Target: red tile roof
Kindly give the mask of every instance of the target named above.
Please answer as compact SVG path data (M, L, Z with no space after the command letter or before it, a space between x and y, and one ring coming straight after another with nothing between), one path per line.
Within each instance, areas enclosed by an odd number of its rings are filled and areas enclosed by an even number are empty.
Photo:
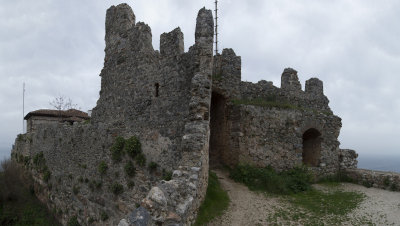
M90 119L90 118L86 112L83 112L79 110L74 109L64 110L43 109L42 109L34 111L28 113L24 118L26 120L33 116L45 116L49 117L68 118L75 118L86 119Z

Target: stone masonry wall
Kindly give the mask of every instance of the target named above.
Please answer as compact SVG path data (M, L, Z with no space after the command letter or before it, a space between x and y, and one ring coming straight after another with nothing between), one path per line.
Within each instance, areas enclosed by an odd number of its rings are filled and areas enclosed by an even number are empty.
M161 35L160 44L160 52L154 51L151 42L151 30L147 25L141 22L136 23L134 13L126 3L107 9L106 24L106 42L104 67L101 73L101 87L100 96L89 123L39 125L34 132L19 136L12 151L13 160L26 159L25 165L32 173L36 183L36 192L39 198L57 213L57 218L64 224L75 215L81 224L108 225L133 225L140 221L145 225L166 224L188 224L194 221L199 206L204 197L207 186L208 174L209 114L211 96L211 79L213 59L213 19L211 11L203 8L199 12L196 24L195 43L187 53L183 53L183 35L179 28ZM110 149L119 135L125 139L135 136L139 138L144 156L147 160L146 165L140 166L125 153L119 163L112 160ZM128 177L125 173L125 166L129 161L135 164L135 177ZM172 180L166 181L162 180L163 172L172 172ZM147 165L152 162L157 164L156 170L150 170ZM46 164L38 169L37 162L39 157ZM102 162L107 166L104 174L99 171ZM114 193L116 188L123 191ZM146 217L137 217L141 214Z
M352 168L354 169L346 169L345 172L347 176L348 176L356 182L362 185L369 187L373 187L378 188L395 191L400 191L400 173L392 172L376 171L372 170L360 169Z

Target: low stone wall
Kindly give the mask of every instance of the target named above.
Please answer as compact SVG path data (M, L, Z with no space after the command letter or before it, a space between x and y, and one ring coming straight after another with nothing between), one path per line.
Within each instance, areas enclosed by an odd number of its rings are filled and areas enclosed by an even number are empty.
M349 169L345 170L346 174L356 182L367 187L372 187L395 191L400 191L400 173L392 172L378 171L363 169Z

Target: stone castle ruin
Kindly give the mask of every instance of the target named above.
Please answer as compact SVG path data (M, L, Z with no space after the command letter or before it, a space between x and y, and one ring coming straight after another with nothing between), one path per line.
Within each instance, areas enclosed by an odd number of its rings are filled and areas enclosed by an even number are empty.
M153 50L151 28L143 22L137 22L132 9L125 3L107 9L104 66L101 72L101 86L100 97L89 121L69 123L52 123L36 124L34 130L18 136L12 151L12 159L25 165L34 177L36 194L50 209L54 209L59 220L65 225L71 217L76 217L83 224L90 222L96 225L189 225L194 222L198 208L204 198L207 185L209 167L222 165L233 166L243 163L264 167L269 165L278 170L289 169L302 164L308 165L318 175L332 174L341 169L357 167L355 151L340 149L338 138L341 126L341 119L332 113L327 97L323 94L323 82L316 78L307 79L304 92L295 70L288 68L283 71L280 88L264 80L255 84L241 81L241 58L231 49L224 49L221 55L213 55L214 26L212 12L204 8L199 11L196 22L195 44L184 53L183 34L179 28L160 36L160 51ZM125 140L125 146L119 144Z

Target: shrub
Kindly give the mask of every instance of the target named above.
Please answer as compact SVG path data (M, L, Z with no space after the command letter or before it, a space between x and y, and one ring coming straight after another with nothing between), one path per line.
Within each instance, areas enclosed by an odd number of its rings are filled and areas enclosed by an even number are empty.
M106 212L104 211L102 211L100 215L100 219L103 221L105 221L109 218Z
M106 172L108 168L107 163L106 165L105 161L101 161L98 166L98 170L101 175L104 175Z
M129 161L125 164L124 169L127 176L131 177L135 176L136 170L132 162L130 161Z
M393 191L397 191L399 189L396 183L394 182L393 182L390 187L391 190Z
M43 152L42 152L35 154L33 160L33 162L37 168L38 169L42 169L45 165L45 160Z
M79 222L78 221L76 216L72 216L74 217L71 217L68 221L67 225L70 226L80 226Z
M127 185L129 189L133 188L135 184L134 181L128 181Z
M127 141L126 139L125 146L125 150L130 157L135 158L137 155L141 153L141 144L139 140L136 136L132 136L134 137L130 137Z
M278 173L271 167L259 168L248 165L240 164L230 171L230 177L237 182L245 183L251 190L260 190L267 191L272 193L281 194L286 194L297 193L302 191L306 191L311 189L312 176L306 167L297 167L293 169L279 173Z
M153 172L157 169L158 165L158 164L154 162L150 162L148 166L148 167L151 173L152 172Z
M80 187L76 185L74 185L73 188L73 193L76 195L79 193Z
M119 136L118 136L115 141L113 145L112 145L110 150L111 150L112 159L116 162L117 162L121 161L124 147L125 143L125 139L123 137Z
M388 187L390 184L390 177L388 176L386 176L383 181L383 185L386 187Z
M111 190L114 195L119 195L123 193L123 185L120 184L116 182L111 185Z
M170 171L166 171L164 168L162 171L162 179L166 181L170 181L172 178L172 172Z
M47 167L46 168L44 171L43 176L43 180L47 183L49 180L51 176L51 172L49 171Z
M146 158L144 154L143 153L139 153L141 154L138 154L135 158L136 163L140 166L145 166L146 164Z

